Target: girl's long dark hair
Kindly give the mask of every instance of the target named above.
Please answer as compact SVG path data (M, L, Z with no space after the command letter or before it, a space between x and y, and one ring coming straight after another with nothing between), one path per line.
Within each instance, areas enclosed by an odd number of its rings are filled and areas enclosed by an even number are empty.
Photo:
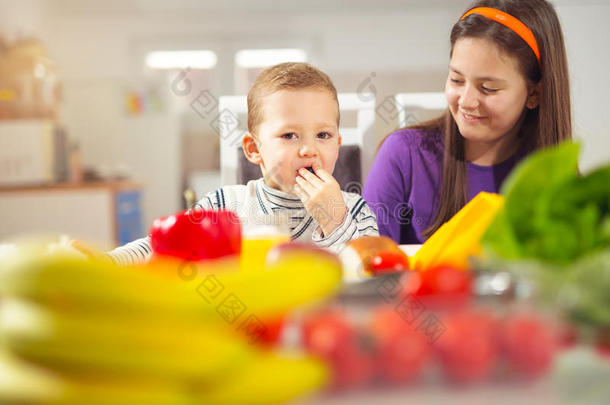
M501 50L517 59L521 72L530 84L541 83L539 106L533 109L527 109L525 118L518 134L525 148L530 151L550 146L571 138L571 114L568 70L564 41L560 23L553 6L545 0L481 0L475 2L468 10L475 7L492 7L508 13L523 22L533 33L537 41L540 52L540 64L531 49L522 38L505 26L477 14L473 14L455 24L452 29L450 38L452 51L457 40L464 37L471 37L489 39L499 46ZM468 182L464 140L451 114L448 109L444 115L434 120L411 127L424 130L439 131L444 134L444 150L440 196L436 213L431 223L423 232L423 236L427 238L462 208L468 200Z

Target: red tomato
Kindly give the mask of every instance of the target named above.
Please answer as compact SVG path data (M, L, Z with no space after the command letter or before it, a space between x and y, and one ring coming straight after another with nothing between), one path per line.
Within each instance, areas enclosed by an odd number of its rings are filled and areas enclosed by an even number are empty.
M170 256L192 261L217 258L230 255L239 254L241 247L241 225L238 216L229 210L209 210L193 209L156 219L150 228L151 245L155 254Z
M361 387L371 382L375 374L375 365L373 355L373 349L370 337L360 331L356 331L351 341L339 351L337 358L332 362L334 373L333 384L335 388L341 389L356 388Z
M376 308L372 314L369 329L377 342L387 340L394 335L403 333L412 329L412 326L406 323L404 319L398 313L393 305L381 305Z
M597 353L606 358L610 360L610 328L606 327L598 330L597 335L595 346Z
M396 384L404 383L414 380L420 375L428 357L429 351L428 345L423 334L415 332L410 332L403 335L395 335L382 346L380 350L380 360L381 374L385 381Z
M409 266L408 257L403 252L387 251L383 251L374 255L371 259L371 270L374 275L378 275L382 274L408 270Z
M608 360L610 360L610 345L605 343L596 343L595 348L596 352L601 356Z
M579 331L575 326L570 324L566 322L561 322L556 327L557 349L568 349L573 347L577 345L579 340Z
M304 347L311 353L326 359L334 359L338 357L342 348L346 347L350 343L353 338L354 332L351 326L342 312L334 310L330 310L314 314L305 318L302 325L302 332Z
M352 327L343 313L337 310L331 310L312 315L306 318L303 323L303 342L306 349L312 354L320 356L328 362L333 371L333 387L339 389L346 389L361 386L370 381L374 373L374 369L371 355L367 345L367 339Z
M406 323L393 307L380 307L375 311L370 327L371 333L374 337L377 347L377 370L383 381L394 384L399 384L412 381L420 375L430 354L430 348L422 331L418 331L412 326Z
M460 383L473 383L481 381L490 376L496 363L497 349L495 334L496 322L490 313L472 310L450 313L441 320L446 329L435 344L435 347L438 351L444 373L450 380Z
M513 371L524 377L532 377L539 376L546 372L550 367L552 363L556 349L556 341L550 327L540 318L532 314L519 313L512 315L504 321L500 329L500 344Z
M265 331L261 334L259 342L264 345L271 346L277 344L283 329L284 325L285 316L278 316L278 317L263 319L262 322L265 327Z
M449 267L435 267L427 270L409 273L403 280L403 295L413 294L419 298L425 305L429 309L452 309L465 306L470 300L472 296L472 277L469 271L456 269Z

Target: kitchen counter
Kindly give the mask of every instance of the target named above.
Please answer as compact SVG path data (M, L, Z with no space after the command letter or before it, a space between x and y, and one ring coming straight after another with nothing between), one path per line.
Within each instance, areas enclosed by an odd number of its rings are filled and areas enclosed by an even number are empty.
M78 190L99 189L126 190L139 189L143 186L137 182L129 180L101 180L99 181L73 182L52 183L44 184L31 184L4 186L0 187L0 194L9 193L18 193L34 191L65 191Z
M122 244L142 236L142 219L141 200L142 188L139 183L131 181L95 181L95 182L40 184L13 186L0 188L0 219L2 223L0 230L0 239L41 234L64 234L96 244L101 248L106 249Z

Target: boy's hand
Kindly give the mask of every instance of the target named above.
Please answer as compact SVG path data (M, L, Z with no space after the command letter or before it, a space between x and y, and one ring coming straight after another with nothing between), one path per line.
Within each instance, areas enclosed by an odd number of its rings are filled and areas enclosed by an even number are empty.
M99 260L104 261L111 262L112 260L108 255L92 246L86 243L76 239L69 240L69 246L73 248L83 254L88 258L92 260Z
M295 193L303 202L307 210L321 227L325 237L331 233L343 223L347 210L339 184L328 172L321 168L314 168L315 174L309 172L308 170L301 168L297 177L294 189Z

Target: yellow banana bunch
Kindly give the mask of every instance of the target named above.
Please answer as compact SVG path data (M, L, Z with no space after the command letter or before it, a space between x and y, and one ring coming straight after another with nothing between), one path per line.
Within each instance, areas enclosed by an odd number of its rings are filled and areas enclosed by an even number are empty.
M260 352L243 367L235 369L230 377L213 385L195 384L186 384L180 381L164 379L124 377L83 377L74 373L58 372L51 373L45 369L22 362L6 353L0 352L0 393L0 403L59 405L131 405L135 404L158 405L232 405L262 405L279 404L304 394L309 393L323 385L328 378L328 369L318 359L275 354L270 352Z
M222 325L217 323L187 322L177 317L170 319L161 319L146 315L142 317L125 314L95 314L54 310L16 299L7 299L0 305L0 336L5 347L21 357L37 363L83 374L134 375L188 379L201 382L207 379L215 379L246 361L255 349Z
M226 286L226 290L241 300L250 311L260 317L272 316L285 313L294 308L325 297L335 292L340 285L342 278L342 271L341 264L337 257L328 253L297 248L267 265L264 271L254 272L226 272L215 276L220 285Z
M201 403L183 384L174 380L162 379L93 377L89 376L84 377L77 374L47 369L24 362L8 353L0 351L0 404L40 405L132 405L136 404L157 405L192 405Z
M199 319L218 319L218 304L216 295L233 296L259 317L277 313L284 313L295 307L326 296L336 290L341 280L341 264L335 257L313 251L289 254L261 272L240 272L227 266L232 262L221 260L187 264L176 261L167 261L152 265L150 269L123 267L105 262L87 260L70 256L59 255L24 257L2 263L0 274L0 295L21 297L52 306L72 306L93 311L149 311L158 315L179 313L183 316L193 316ZM188 270L196 276L185 281L177 277L165 277L159 274L175 274L183 266L192 267Z
M238 272L236 261L220 260L194 264L165 261L138 267L120 267L108 262L84 259L62 253L49 253L39 247L18 248L9 255L0 255L0 375L9 375L8 379L0 379L0 403L53 404L114 404L279 403L312 390L326 381L326 368L316 360L282 356L258 348L248 343L250 327L265 327L259 320L286 312L332 293L341 282L341 267L335 256L300 250L281 256L261 272ZM180 266L189 265L192 277L178 277ZM30 391L25 381L33 381L38 388Z
M309 392L325 383L329 377L328 370L320 360L314 358L298 357L293 357L289 355L279 355L267 353L259 356L255 361L249 362L247 366L238 370L234 377L204 392L199 396L202 404L217 405L254 405L279 404L304 393Z
M201 309L201 299L195 294L189 294L183 285L127 268L123 268L109 263L59 255L29 257L10 263L5 263L0 273L0 295L22 297L45 305L74 307L95 311L148 311L166 313L179 312L185 316L192 315Z

